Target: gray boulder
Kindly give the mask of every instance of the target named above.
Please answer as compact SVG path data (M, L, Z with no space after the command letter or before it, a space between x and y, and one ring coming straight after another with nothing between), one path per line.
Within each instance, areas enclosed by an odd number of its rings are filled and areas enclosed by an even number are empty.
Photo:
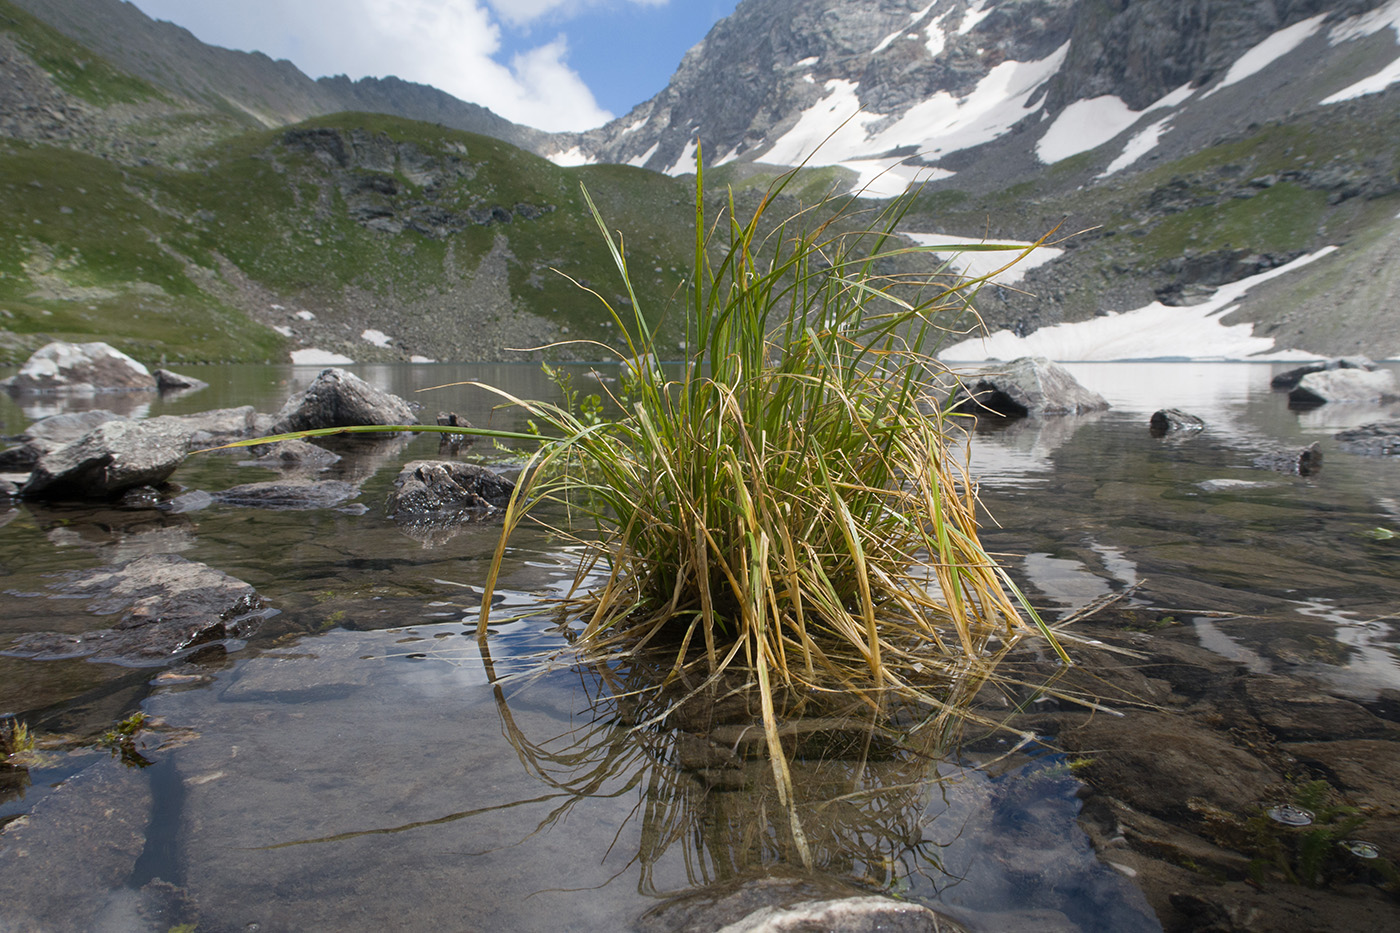
M77 440L47 451L39 457L28 480L20 490L22 497L41 499L67 498L90 499L112 498L131 487L162 484L178 467L186 453L187 434L169 427L134 421L118 420L102 423Z
M140 665L164 664L202 643L251 634L269 614L260 596L249 584L202 564L173 554L150 555L102 569L70 573L55 589L59 597L88 599L88 610L101 615L120 615L112 626L78 635L40 632L23 635L5 651L11 655L44 659L89 658L93 660Z
M141 422L150 428L172 436L183 436L187 449L195 449L218 445L255 436L258 415L252 405L226 409L220 409L185 415L165 415L147 419Z
M1375 370L1375 363L1367 357L1356 356L1335 358L1305 365L1274 376L1270 385L1276 389L1294 389L1304 377L1313 373L1343 369L1355 369L1369 371Z
M1155 437L1163 437L1173 433L1184 435L1193 434L1204 429L1205 425L1204 421L1198 417L1181 411L1177 409L1162 409L1152 414L1149 420L1150 433Z
M272 426L272 432L277 434L325 428L365 425L411 425L419 423L409 405L402 398L382 391L343 369L330 368L321 372L305 392L290 399L278 413Z
M81 395L115 391L150 391L156 389L156 380L142 364L105 343L98 342L79 344L57 341L46 345L31 355L16 375L0 383L12 394L57 393Z
M1396 387L1393 375L1387 370L1370 371L1361 369L1338 369L1305 374L1288 395L1290 407L1313 407L1327 403L1377 403L1396 396Z
M349 483L337 480L314 481L274 481L243 484L212 494L213 500L230 505L277 510L310 510L336 507L357 496L360 489Z
M980 373L970 386L965 383L957 392L954 405L956 410L972 414L1006 418L1015 418L1038 415L1080 414L1105 410L1110 406L1103 397L1081 386L1067 370L1052 361L1042 358L1022 358L995 369Z
M414 461L405 465L394 483L386 504L387 513L398 521L417 521L472 510L485 510L505 505L515 487L512 482L489 469L478 465L456 461Z

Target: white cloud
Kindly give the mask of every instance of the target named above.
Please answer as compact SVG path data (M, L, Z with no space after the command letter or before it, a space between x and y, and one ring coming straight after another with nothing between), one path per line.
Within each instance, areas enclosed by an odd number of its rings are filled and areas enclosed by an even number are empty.
M599 106L580 76L567 65L568 44L560 37L513 57L507 65L495 59L501 48L501 30L494 11L514 24L576 0L492 0L489 8L484 0L241 0L237 4L175 0L135 0L137 6L154 18L169 19L189 29L204 42L287 58L313 77L346 73L351 78L392 76L437 87L464 100L484 106L510 120L546 130L580 130L605 123L613 115ZM499 11L508 5L510 16Z

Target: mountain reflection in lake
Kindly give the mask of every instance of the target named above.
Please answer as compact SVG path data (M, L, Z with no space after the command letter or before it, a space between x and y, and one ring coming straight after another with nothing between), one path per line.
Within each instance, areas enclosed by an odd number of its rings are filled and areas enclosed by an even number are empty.
M27 814L22 858L0 836L0 871L15 929L262 929L622 930L678 928L670 909L685 895L776 875L821 891L882 891L928 905L976 930L1183 930L1224 903L1256 909L1254 880L1297 929L1398 916L1371 864L1329 855L1323 885L1349 883L1346 896L1278 880L1301 871L1290 838L1270 833L1259 800L1300 805L1290 794L1320 775L1334 795L1316 817L1352 805L1368 820L1353 831L1389 859L1400 848L1400 812L1381 788L1393 767L1400 678L1394 610L1400 590L1400 463L1340 453L1330 435L1357 422L1358 407L1291 413L1261 364L1080 364L1069 368L1115 406L1102 416L1024 421L975 433L972 463L991 517L984 538L1051 619L1135 586L1128 600L1069 630L1137 653L1133 658L1070 644L1081 663L1052 689L1098 696L1125 716L1084 711L1037 689L1060 672L1037 656L1011 659L1002 685L948 684L947 702L1009 722L1001 733L909 709L879 720L839 699L794 697L783 737L812 871L799 871L792 825L754 731L744 683L669 683L642 658L606 665L569 665L566 631L539 600L564 595L573 579L573 551L543 532L526 530L512 543L485 657L475 637L476 604L499 528L487 522L416 538L384 517L382 503L401 462L437 456L437 438L342 448L345 458L321 476L360 484L359 508L283 513L213 504L190 513L20 504L0 514L0 641L27 630L81 631L106 625L80 602L55 597L54 574L173 552L248 581L280 612L249 640L210 647L166 670L0 656L0 704L46 734L73 734L90 744L49 753L0 789L0 821ZM355 367L365 379L424 405L423 421L452 410L481 426L519 427L517 417L466 387L413 395L421 387L476 378L529 398L552 390L534 365ZM209 366L190 371L212 387L178 400L140 399L152 416L250 404L271 412L316 369ZM193 455L174 477L187 490L214 491L271 475L240 452ZM162 724L142 734L144 770L90 750L96 736L139 708ZM1303 478L1253 468L1255 455L1318 440L1325 451L1323 472ZM1207 431L1180 442L1150 438L1146 416L1164 406L1203 416ZM22 430L30 413L0 398L6 434ZM1211 752L1218 784L1194 773L1193 748ZM489 460L507 455L480 441L455 455ZM1396 420L1397 412L1366 405L1363 420Z

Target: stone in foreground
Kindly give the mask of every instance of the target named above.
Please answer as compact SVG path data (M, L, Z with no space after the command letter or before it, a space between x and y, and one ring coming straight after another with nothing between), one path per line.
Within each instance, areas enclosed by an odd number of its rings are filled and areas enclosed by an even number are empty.
M276 417L271 431L277 434L326 428L366 425L411 425L419 423L409 405L400 397L382 391L343 369L330 368L321 372L305 392L288 400Z
M79 344L57 341L46 345L31 355L16 375L0 383L12 394L54 393L84 395L117 391L150 391L156 388L157 382L145 366L105 343L97 342Z
M1109 404L1103 397L1079 384L1069 372L1061 366L1045 358L1023 358L979 374L975 382L959 389L955 409L964 413L1005 418L1017 418L1035 415L1082 414L1109 409Z
M47 451L37 459L29 479L20 491L24 498L55 499L59 498L98 499L111 498L132 487L162 484L175 470L185 457L188 434L182 430L137 421L117 420L100 424L77 440Z

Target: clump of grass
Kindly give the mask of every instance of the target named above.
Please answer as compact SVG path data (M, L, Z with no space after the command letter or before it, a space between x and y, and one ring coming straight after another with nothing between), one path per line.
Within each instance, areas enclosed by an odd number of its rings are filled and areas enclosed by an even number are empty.
M938 273L913 279L880 271L911 249L891 237L900 204L864 225L843 214L806 226L810 213L773 223L769 218L780 183L745 222L730 209L712 225L706 215L702 174L697 172L695 257L685 329L688 354L677 377L650 363L636 365L622 417L609 423L581 417L564 406L501 396L523 407L551 441L536 454L509 508L492 573L498 570L510 532L545 503L560 502L592 519L597 531L584 570L603 568L604 582L572 602L585 621L581 643L593 651L627 650L671 640L678 670L700 657L713 676L737 664L752 672L763 694L765 727L774 734L774 685L853 691L878 708L885 693L923 694L933 668L952 670L985 658L990 641L1012 641L1030 629L1023 609L1062 658L1058 643L978 541L975 489L966 472L962 431L932 393L940 368L929 354L948 315L968 310L967 298L977 284ZM623 311L595 292L635 360L650 360L655 339L632 286L624 244L611 236L591 199L588 204L607 243L629 299ZM488 623L489 588L480 623Z

